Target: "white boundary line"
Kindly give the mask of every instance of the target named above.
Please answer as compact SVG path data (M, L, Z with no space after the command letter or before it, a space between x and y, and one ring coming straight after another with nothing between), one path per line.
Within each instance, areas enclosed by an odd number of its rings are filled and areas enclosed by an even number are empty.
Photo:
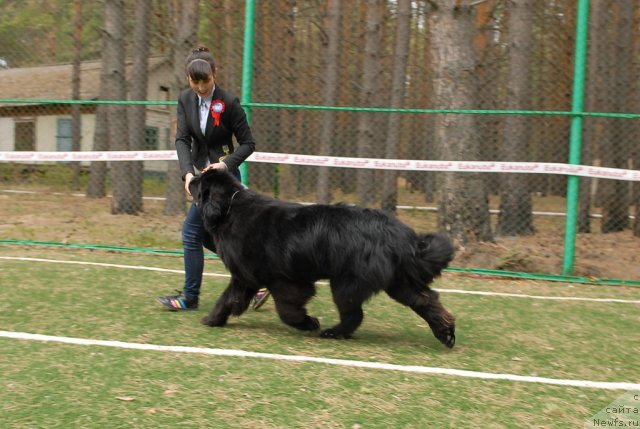
M545 300L593 302L608 303L640 304L640 300L629 300L609 298L564 297L560 296L545 296L509 293L452 289L435 289L441 293L451 293L475 295L532 299ZM154 267L116 264L94 262L80 261L59 260L38 258L0 256L0 260L12 260L32 262L42 262L68 264L87 265L114 268L154 271L180 274L184 274L184 270L169 269ZM212 273L206 273L205 271L204 276L229 278L230 274ZM322 284L327 282L318 282Z
M612 302L619 303L640 304L640 300L628 300L609 298L596 298L574 297L550 296L545 296L521 294L507 293L497 292L477 291L450 289L436 289L440 292L464 294L476 295L493 296L534 299L543 300L579 301L594 302Z
M98 346L151 351L200 354L218 356L239 357L325 364L370 369L399 371L424 374L444 375L491 380L499 380L557 385L571 387L631 391L640 390L640 384L627 382L607 382L583 380L559 379L509 374L491 373L445 368L393 364L306 356L275 354L226 349L160 345L115 341L53 336L19 332L0 331L0 337L15 339L46 342L52 342L88 346Z

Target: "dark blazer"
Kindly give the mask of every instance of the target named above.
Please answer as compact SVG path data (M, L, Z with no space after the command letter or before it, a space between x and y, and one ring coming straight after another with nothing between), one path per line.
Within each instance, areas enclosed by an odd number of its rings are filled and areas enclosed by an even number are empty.
M215 127L213 116L209 114L204 136L201 131L199 115L198 96L193 90L189 88L182 91L178 97L176 138L175 142L182 178L189 172L196 174L205 167L208 156L211 163L218 162L220 157L224 156L223 145L228 147L230 155L223 160L231 173L235 172L241 163L255 151L255 143L244 111L240 104L238 98L216 85L213 94L213 101L222 100L225 105L225 110L220 116L220 124ZM235 135L238 146L233 147L233 137Z

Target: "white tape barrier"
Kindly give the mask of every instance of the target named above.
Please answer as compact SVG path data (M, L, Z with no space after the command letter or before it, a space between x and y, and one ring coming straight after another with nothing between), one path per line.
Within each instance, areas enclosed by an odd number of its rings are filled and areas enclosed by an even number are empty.
M422 171L474 172L511 173L526 173L572 175L586 177L632 181L640 181L640 170L635 170L555 163L523 162L407 160L341 157L255 152L247 160L254 162L332 167ZM173 151L119 151L43 152L30 152L0 151L0 162L41 162L45 161L56 162L89 161L158 161L177 160L177 153Z

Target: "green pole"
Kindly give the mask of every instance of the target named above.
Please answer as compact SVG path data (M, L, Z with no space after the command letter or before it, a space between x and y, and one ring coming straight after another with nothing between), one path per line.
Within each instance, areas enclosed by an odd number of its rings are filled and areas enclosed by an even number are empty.
M251 111L248 105L252 99L252 79L253 61L254 39L255 0L245 0L245 15L244 38L244 44L242 74L241 103L243 105L249 122L251 121ZM245 161L239 166L243 183L248 185L248 169Z
M580 164L582 137L585 77L588 34L588 24L589 0L578 0L577 9L576 39L575 52L572 103L572 114L570 134L570 142L568 164ZM562 275L572 275L574 270L575 248L578 210L579 186L579 176L569 176L567 188L567 213L565 227L564 254Z

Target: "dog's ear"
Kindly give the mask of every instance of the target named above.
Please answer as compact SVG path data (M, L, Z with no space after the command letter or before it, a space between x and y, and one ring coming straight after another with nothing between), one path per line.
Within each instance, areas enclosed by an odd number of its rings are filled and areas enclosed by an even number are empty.
M222 201L221 195L216 190L215 178L210 175L202 179L198 188L198 194L197 205L200 211L206 230L212 232L222 217L223 212L221 207Z
M191 194L195 202L200 202L200 189L201 177L199 176L194 176L190 182L188 187Z

